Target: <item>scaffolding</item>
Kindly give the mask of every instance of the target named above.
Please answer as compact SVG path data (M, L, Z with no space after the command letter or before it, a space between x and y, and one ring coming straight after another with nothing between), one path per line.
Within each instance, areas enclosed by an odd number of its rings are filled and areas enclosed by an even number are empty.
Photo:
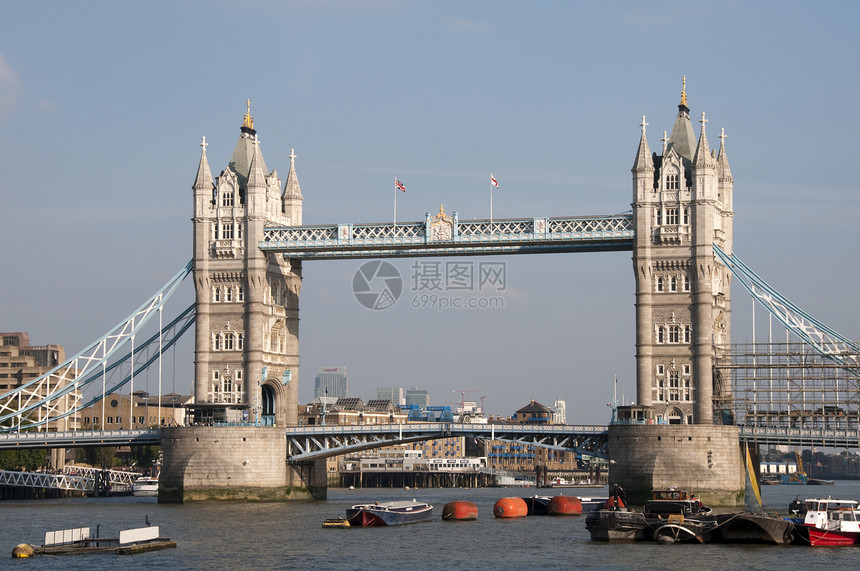
M836 357L811 350L807 344L798 343L749 343L717 348L718 354L731 355L719 360L714 382L732 390L715 390L715 407L724 419L731 418L733 422L741 425L780 428L821 429L860 429L860 369L857 365L860 354L842 352Z

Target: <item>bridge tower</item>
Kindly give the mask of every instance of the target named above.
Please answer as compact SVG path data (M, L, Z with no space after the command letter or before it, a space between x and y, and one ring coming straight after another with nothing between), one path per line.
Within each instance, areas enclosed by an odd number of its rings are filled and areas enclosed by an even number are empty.
M298 374L298 313L301 282L301 261L285 260L280 255L261 252L259 246L265 227L300 225L302 220L302 196L295 170L295 152L291 153L290 169L284 187L276 170L268 171L251 114L249 100L238 140L228 166L213 180L207 157L205 136L201 144L202 153L194 185L193 239L197 321L196 327L194 387L196 414L200 419L213 419L258 421L264 426L297 424Z
M724 346L730 342L730 272L715 257L713 243L728 252L732 251L733 204L732 197L733 180L726 155L723 133L718 153L710 148L707 137L705 112L701 114L698 142L694 134L684 86L671 136L662 135L662 154L651 153L646 136L646 123L643 115L640 141L633 167L633 209L636 240L634 246L633 261L636 278L636 330L637 404L642 408L635 412L648 418L674 424L709 424L722 422L721 414L714 417L714 403L721 400L730 387L723 388L713 372L720 355L715 354L715 346Z
M744 470L736 426L714 426L726 423L722 409L715 415L715 405L730 397L730 385L723 386L715 369L722 357L720 352L730 341L730 271L715 258L713 243L728 252L732 251L733 181L725 151L723 134L718 153L708 145L705 113L701 115L698 141L694 133L684 85L671 136L663 135L661 155L650 152L643 115L640 140L633 166L633 215L635 234L633 261L636 280L636 332L637 404L618 408L618 421L609 428L610 484L621 484L633 504L646 500L652 489L675 485L689 488L710 505L738 505L744 498Z

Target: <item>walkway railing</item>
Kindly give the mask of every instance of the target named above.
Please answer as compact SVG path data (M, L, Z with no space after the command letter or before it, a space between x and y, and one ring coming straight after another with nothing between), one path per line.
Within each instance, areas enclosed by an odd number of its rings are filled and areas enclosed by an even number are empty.
M632 215L628 214L575 217L460 221L456 212L452 218L441 212L435 217L428 217L422 222L360 224L346 224L267 228L259 245L260 250L278 252L295 259L333 259L379 257L405 257L591 251L632 250L634 234Z

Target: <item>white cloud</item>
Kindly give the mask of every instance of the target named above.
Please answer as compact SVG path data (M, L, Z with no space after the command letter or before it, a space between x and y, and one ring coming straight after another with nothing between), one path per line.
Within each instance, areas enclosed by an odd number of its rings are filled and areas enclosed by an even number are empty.
M0 118L10 114L17 108L23 90L23 86L20 81L17 74L8 63L3 55L0 53Z

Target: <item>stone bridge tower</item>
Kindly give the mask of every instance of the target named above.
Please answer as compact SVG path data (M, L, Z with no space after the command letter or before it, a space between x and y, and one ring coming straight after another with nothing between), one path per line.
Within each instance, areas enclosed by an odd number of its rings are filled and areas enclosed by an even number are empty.
M727 345L730 339L730 273L715 257L713 243L728 252L732 251L733 185L722 134L719 151L711 150L707 138L705 113L701 114L698 142L692 127L684 84L676 118L670 137L662 136L662 154L651 153L647 139L645 116L641 125L641 137L633 168L633 209L636 238L633 259L636 281L636 325L637 403L641 408L630 412L658 422L677 424L709 424L722 422L721 414L714 415L715 406L731 388L722 387L714 368L719 358L714 346Z
M745 473L737 426L725 425L721 403L730 397L730 386L724 386L715 371L730 340L730 272L715 257L713 245L732 253L733 181L725 152L723 135L718 153L710 148L706 133L706 118L702 112L698 141L694 134L684 86L671 136L663 135L661 155L650 152L644 116L641 125L641 138L632 169L635 240L633 255L636 289L637 404L618 408L618 422L609 427L610 486L619 485L627 492L628 501L636 505L650 498L651 490L677 485L693 492L710 506L743 505Z
M194 390L196 419L201 422L221 419L256 421L263 425L288 425L297 423L298 375L298 315L301 280L301 262L285 260L279 255L262 253L258 247L265 227L300 225L302 220L302 197L295 170L295 153L291 154L290 170L283 186L276 170L268 171L250 112L250 100L237 143L227 167L214 180L207 160L205 139L194 187L193 239L197 318L196 326Z

